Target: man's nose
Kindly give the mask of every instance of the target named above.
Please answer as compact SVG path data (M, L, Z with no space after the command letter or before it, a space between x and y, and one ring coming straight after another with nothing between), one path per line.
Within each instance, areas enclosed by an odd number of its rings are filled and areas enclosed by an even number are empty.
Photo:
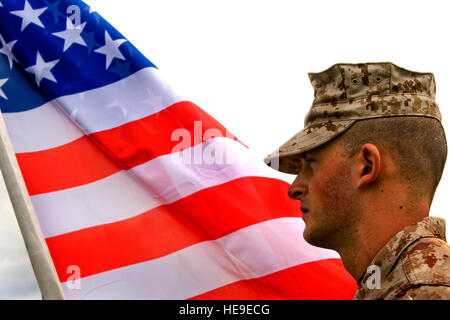
M301 180L299 176L297 176L297 177L291 185L288 191L288 196L293 199L296 200L301 200L301 198L305 196L307 192L307 185Z

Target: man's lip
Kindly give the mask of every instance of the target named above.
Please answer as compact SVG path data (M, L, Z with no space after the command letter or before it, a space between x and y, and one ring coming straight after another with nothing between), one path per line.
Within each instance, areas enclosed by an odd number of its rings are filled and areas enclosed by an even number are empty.
M303 214L305 214L309 212L309 209L305 207L301 206L303 207L300 208Z

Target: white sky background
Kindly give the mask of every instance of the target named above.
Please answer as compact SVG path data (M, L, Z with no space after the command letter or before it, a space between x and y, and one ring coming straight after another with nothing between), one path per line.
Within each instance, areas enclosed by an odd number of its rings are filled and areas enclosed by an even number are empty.
M172 87L188 100L192 101L213 116L262 158L303 128L303 120L313 100L313 91L306 73L322 71L337 62L375 62L390 61L402 67L417 71L434 73L437 85L437 101L440 107L446 132L450 136L450 68L447 32L450 28L446 1L295 1L231 0L223 1L201 0L178 1L158 0L153 1L133 0L85 0L114 26L159 68ZM0 220L0 299L40 298L14 218L4 195L1 195ZM432 206L431 215L444 217L450 226L450 168L448 163Z

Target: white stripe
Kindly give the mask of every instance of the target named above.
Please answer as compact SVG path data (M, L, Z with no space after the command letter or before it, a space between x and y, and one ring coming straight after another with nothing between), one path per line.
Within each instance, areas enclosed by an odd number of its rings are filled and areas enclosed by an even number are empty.
M84 132L88 134L117 127L122 125L156 113L182 100L165 82L162 78L160 71L154 68L145 68L126 78L119 81L103 87L72 95L61 97L31 110L20 112L3 114L14 149L16 153L40 151L66 144L82 136Z
M269 168L249 150L236 141L226 138L216 138L179 153L174 153L162 156L127 171L122 171L101 180L85 185L64 190L31 196L31 199L40 223L43 233L46 238L81 229L122 220L136 216L162 204L169 204L203 189L225 183L235 179L247 176L258 176L279 179L291 179L291 177ZM206 156L213 145L218 154L223 149L224 159L229 153L234 157L228 159L229 163L220 163L206 164L210 159ZM182 156L191 152L193 162L195 155L202 154L203 149L203 162L199 164L185 162L187 158ZM217 158L217 162L222 162Z
M244 228L213 241L205 241L160 258L85 277L82 270L78 289L72 289L76 283L69 281L62 284L65 295L68 299L187 299L234 282L241 280L257 278L301 264L322 259L339 258L338 254L334 251L313 247L304 241L302 235L304 227L303 221L298 218L278 218Z
M36 151L43 150L59 146L75 140L83 136L83 132L70 119L58 105L56 101L51 101L41 107L26 111L17 113L2 113L7 126L8 131L15 153L31 152Z

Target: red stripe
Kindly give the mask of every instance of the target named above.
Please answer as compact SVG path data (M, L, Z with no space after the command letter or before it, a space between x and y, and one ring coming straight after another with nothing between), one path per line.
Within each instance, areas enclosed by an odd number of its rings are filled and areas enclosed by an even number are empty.
M301 217L298 203L287 196L288 184L280 180L256 177L245 177L214 187L205 189L168 205L160 206L135 217L117 222L84 229L46 239L61 282L67 281L66 268L71 265L77 265L81 268L83 277L164 256L199 242L218 238L237 230L260 222L280 217L293 216Z
M33 195L65 189L89 183L108 176L121 170L120 165L112 160L85 136L64 146L37 152L16 154L18 162L28 190L29 194Z
M340 259L325 259L299 265L255 279L238 281L205 293L191 298L191 300L277 300L281 299L286 300L347 300L352 298L358 287L356 282L344 268Z
M104 178L122 169L126 170L151 160L159 156L180 150L174 150L176 146L186 145L185 150L213 137L207 136L203 139L205 132L210 129L217 129L223 137L227 136L226 129L211 116L191 102L184 101L175 104L155 114L123 125L115 128L91 134L59 147L35 152L17 154L17 158L30 195L33 195L60 190L82 185ZM172 135L178 128L189 134L172 142ZM201 127L194 128L196 121L201 121ZM236 139L229 132L228 138Z

